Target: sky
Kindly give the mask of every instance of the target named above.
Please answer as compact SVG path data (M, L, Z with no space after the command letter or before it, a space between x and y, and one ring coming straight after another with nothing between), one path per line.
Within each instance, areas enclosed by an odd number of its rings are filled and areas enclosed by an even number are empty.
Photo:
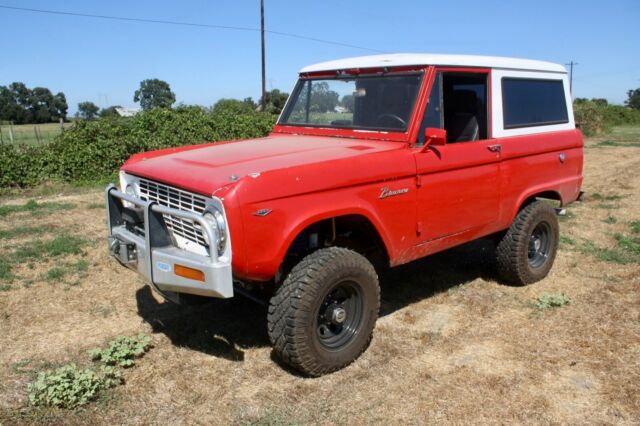
M605 98L614 103L624 103L628 89L640 87L640 0L539 0L535 1L459 0L331 0L315 1L265 0L265 26L268 31L284 32L386 52L426 52L507 56L544 60L564 64L575 60L573 91L574 97ZM111 20L0 9L0 86L21 80L29 87L43 86L66 94L70 115L76 111L78 102L91 101L102 107L113 105L134 106L133 94L143 79L159 78L168 82L181 103L211 106L220 98L260 98L260 32ZM69 12L260 29L260 0L134 0L87 1L83 0L0 0L0 5ZM306 65L322 61L377 53L369 50L269 33L266 37L267 89L277 88L289 92L294 85L298 70Z

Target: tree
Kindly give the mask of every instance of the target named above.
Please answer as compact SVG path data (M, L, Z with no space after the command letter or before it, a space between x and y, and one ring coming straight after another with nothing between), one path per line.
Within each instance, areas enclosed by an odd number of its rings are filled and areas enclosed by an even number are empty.
M12 121L18 124L49 122L61 118L66 118L68 108L64 94L60 92L54 96L48 88L38 87L31 89L27 88L25 84L20 82L15 82L7 86L0 86L0 120Z
M36 87L31 92L30 106L29 108L31 115L31 122L40 123L51 122L54 114L55 116L54 96L48 88Z
M312 84L310 105L312 109L316 110L319 112L324 112L333 111L338 104L339 94L331 89L326 81Z
M355 103L355 99L353 95L344 95L341 100L341 105L349 112L354 112Z
M78 111L77 115L82 118L89 120L94 118L98 115L99 107L92 102L86 101L78 104Z
M116 108L121 108L121 106L117 105L119 106L111 106L100 110L99 115L101 118L114 116L118 116L118 114L116 110Z
M628 98L625 102L626 105L631 108L636 109L640 109L640 88L638 88L634 90L630 90L627 92Z
M134 92L134 102L140 102L141 108L145 111L155 108L170 108L171 106L176 100L175 94L172 92L168 83L158 79L145 79L140 84L140 88Z
M270 90L272 91L267 91L265 95L266 105L266 111L275 114L279 114L282 110L289 96L289 93L282 92L277 89ZM262 98L260 98L260 105L262 105Z
M68 106L67 102L66 97L63 92L58 92L54 97L54 104L55 114L51 114L56 118L66 120L67 116Z

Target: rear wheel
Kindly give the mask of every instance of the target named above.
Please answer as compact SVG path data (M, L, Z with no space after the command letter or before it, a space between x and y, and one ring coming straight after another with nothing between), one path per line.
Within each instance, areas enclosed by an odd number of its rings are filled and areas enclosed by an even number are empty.
M379 311L379 289L377 275L371 263L358 253L344 248L333 247L319 250L307 256L294 268L270 301L268 320L268 331L275 353L289 365L310 376L318 376L338 370L353 362L368 346Z
M511 226L498 242L496 251L498 272L501 278L510 283L518 285L526 285L540 280L546 277L552 266L556 255L559 237L559 225L554 209L544 202L537 201L528 205L518 213Z

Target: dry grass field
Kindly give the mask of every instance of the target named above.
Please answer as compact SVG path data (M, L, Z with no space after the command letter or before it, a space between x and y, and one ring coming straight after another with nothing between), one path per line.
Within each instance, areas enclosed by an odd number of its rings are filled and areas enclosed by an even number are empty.
M383 276L382 310L370 348L360 359L342 371L317 379L303 378L273 360L266 331L266 309L240 297L187 310L159 300L136 274L121 267L107 257L102 192L72 193L37 198L22 196L3 199L0 204L0 419L1 425L38 423L69 424L401 424L453 423L458 424L640 424L640 128L623 127L606 136L588 140L585 152L585 202L571 205L561 223L562 242L551 276L534 285L518 288L499 284L492 271L490 244L478 241L394 270ZM30 406L27 388L38 371L69 363L91 365L86 351L121 335L133 336L141 332L152 336L153 348L124 373L125 383L103 393L97 400L74 410ZM545 293L567 295L570 304L544 309L535 305Z
M59 123L44 123L40 124L32 124L14 125L4 124L0 125L0 141L3 143L11 143L11 133L13 136L13 143L19 144L32 145L51 142L55 137L61 133L61 127ZM72 121L63 124L65 131L74 125Z

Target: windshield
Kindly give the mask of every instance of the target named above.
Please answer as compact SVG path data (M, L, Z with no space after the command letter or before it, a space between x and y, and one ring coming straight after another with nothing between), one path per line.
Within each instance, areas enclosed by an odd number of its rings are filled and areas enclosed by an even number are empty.
M278 124L375 130L406 131L413 109L422 78L422 74L405 74L399 75L367 76L311 79L300 79Z

